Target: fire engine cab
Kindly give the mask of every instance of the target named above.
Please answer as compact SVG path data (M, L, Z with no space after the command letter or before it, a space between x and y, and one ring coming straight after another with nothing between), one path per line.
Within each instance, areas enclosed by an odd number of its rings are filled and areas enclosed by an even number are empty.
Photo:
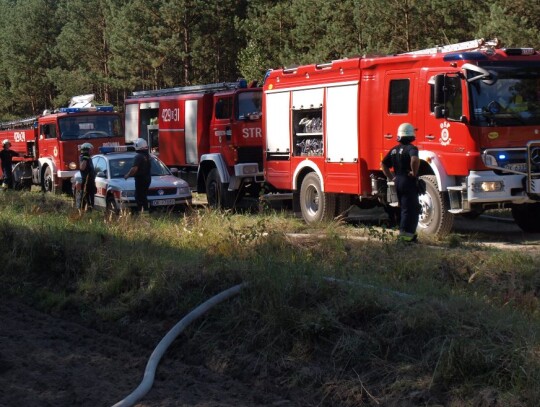
M482 39L386 57L367 57L343 59L326 63L269 71L263 87L263 136L265 181L277 192L293 192L293 204L308 222L331 219L354 204L364 208L393 203L386 180L380 169L381 158L397 143L396 135L399 124L407 122L414 124L421 162L420 174L427 184L426 193L420 196L422 210L418 229L428 234L445 234L451 230L454 215L476 216L489 208L511 208L515 221L526 232L540 232L540 54L532 48L501 48L498 40L486 41Z
M123 143L123 135L122 118L120 114L113 111L113 106L98 106L93 103L94 95L80 95L72 98L69 106L61 108L53 112L46 110L40 116L0 123L0 140L8 139L11 143L13 150L19 153L19 157L14 157L13 179L15 188L30 188L32 184L40 186L44 192L63 192L71 193L71 177L77 172L79 164L79 146L85 142L90 142L96 150L99 146Z
M181 87L166 89L134 92L125 102L125 115L126 143L130 143L139 137L147 140L150 150L155 154L168 166L179 170L179 175L199 192L206 193L208 201L211 206L224 208L238 205L240 199L246 196L258 197L258 193L262 180L262 150L261 107L262 91L260 87L249 86L243 81Z

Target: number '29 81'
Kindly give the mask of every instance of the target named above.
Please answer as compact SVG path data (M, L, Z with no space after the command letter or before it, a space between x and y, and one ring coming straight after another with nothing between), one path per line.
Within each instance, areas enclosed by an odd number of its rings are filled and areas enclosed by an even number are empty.
M162 112L161 117L163 122L167 122L174 121L176 122L179 121L179 108L174 108L176 109L163 109Z

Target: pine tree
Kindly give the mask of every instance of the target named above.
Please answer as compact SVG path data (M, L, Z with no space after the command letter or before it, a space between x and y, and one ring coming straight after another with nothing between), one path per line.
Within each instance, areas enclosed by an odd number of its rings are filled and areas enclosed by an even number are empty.
M51 52L60 29L59 24L55 18L56 8L56 0L22 0L20 1L4 1L1 19L1 40L0 50L2 71L4 75L4 81L9 90L10 101L3 100L4 106L9 106L8 110L15 115L29 115L37 113L42 109L53 106L54 90L53 83L47 75L48 70L54 66L55 62Z

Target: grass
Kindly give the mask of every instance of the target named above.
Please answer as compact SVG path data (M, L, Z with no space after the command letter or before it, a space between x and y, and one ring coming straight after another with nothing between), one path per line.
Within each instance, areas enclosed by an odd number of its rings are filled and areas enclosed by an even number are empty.
M464 242L461 237L451 236L444 240L422 237L423 244L410 247L395 242L392 231L377 227L337 223L309 226L288 214L271 211L249 215L194 209L186 212L145 217L122 216L111 220L99 212L80 214L72 209L68 198L34 193L6 193L0 195L0 229L5 265L0 272L0 288L3 294L20 298L43 310L76 315L90 325L125 333L152 347L164 335L163 326L170 326L207 298L242 281L250 284L239 296L219 306L187 330L187 338L176 351L188 362L204 364L259 386L277 385L309 405L446 405L451 406L484 405L524 406L540 404L539 326L540 258L539 254L503 251Z

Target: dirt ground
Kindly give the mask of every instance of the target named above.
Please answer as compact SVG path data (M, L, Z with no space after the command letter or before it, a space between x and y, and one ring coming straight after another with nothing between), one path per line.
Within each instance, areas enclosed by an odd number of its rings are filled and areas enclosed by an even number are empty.
M148 358L154 347L145 347L117 337L103 334L74 322L39 312L21 303L5 299L0 301L0 407L83 406L112 406L132 392L140 384ZM289 398L275 389L261 388L253 383L245 383L212 371L203 366L186 364L174 356L174 352L167 352L160 363L152 390L136 405L151 407L185 406L204 407L229 407L297 406L306 405ZM489 245L518 250L540 250L540 234L531 235L523 234L514 223L482 217L475 220L457 219L454 228L455 232Z
M0 304L0 407L82 406L93 407L114 405L132 392L139 384L142 379L147 360L153 349L146 349L125 340L103 334L75 323L44 314L18 302L2 300ZM273 394L209 370L202 366L190 366L166 353L158 368L154 385L150 391L136 406L147 407L192 406L196 407L289 406L298 405L277 394Z

